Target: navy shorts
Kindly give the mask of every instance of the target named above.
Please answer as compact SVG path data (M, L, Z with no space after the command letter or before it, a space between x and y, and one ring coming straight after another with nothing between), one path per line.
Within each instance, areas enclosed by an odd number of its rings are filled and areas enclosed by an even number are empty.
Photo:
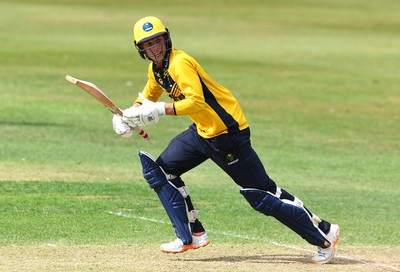
M250 138L250 128L238 132L225 134L209 139L202 138L197 132L195 125L191 125L188 129L184 131L172 139L167 147L158 158L157 162L164 170L168 174L179 176L199 165L208 159L212 160L234 180L234 182L243 188L254 188L268 191L275 192L276 188L276 184L267 174L261 161L251 145Z

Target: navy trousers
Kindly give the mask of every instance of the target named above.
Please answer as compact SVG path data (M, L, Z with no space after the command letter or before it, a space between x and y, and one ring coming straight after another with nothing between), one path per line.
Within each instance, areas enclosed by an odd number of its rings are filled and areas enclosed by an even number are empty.
M234 180L234 182L243 188L255 188L275 193L276 189L276 184L267 174L261 161L251 145L250 138L250 129L246 129L238 132L225 134L209 139L205 139L198 135L195 125L191 125L188 129L184 131L172 139L167 147L157 159L157 163L163 168L165 172L179 177L184 173L192 169L208 159L212 160Z

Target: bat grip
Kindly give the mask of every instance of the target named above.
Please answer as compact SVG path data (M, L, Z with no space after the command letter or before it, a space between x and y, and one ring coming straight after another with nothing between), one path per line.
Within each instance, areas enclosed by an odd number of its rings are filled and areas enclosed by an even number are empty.
M150 140L150 136L142 129L139 127L134 127L134 130L145 140Z
M133 129L145 140L150 140L150 136L142 129L139 127L134 127ZM122 117L123 115L123 113L121 109L117 108L115 113L120 116Z

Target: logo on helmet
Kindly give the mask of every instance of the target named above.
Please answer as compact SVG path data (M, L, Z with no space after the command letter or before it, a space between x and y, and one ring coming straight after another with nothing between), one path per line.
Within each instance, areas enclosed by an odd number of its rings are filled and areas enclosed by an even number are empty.
M146 22L143 26L143 30L146 32L148 32L152 30L153 29L153 25L149 22Z

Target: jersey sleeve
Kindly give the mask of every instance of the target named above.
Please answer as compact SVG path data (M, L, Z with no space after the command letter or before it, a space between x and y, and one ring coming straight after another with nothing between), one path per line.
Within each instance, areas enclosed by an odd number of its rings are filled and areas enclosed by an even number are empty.
M203 110L205 106L205 101L204 96L202 90L202 85L199 77L197 73L197 63L188 58L179 58L173 65L171 68L171 75L180 89L185 98L182 100L174 102L175 111L176 115L190 115L194 114Z

